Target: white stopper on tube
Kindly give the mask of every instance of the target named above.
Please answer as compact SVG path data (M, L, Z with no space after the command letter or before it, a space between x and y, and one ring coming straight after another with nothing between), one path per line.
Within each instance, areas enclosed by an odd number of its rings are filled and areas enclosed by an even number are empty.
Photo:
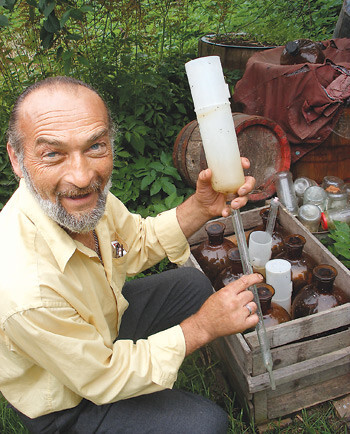
M271 235L264 231L254 231L250 233L249 240L249 247L248 247L250 259L252 266L259 268L265 267L265 264L270 260L272 252L272 239Z
M272 299L272 301L278 304L287 310L288 313L291 313L292 280L291 279L291 265L288 261L281 259L274 259L267 262L265 266L266 274L266 283L270 284L275 290L275 294Z

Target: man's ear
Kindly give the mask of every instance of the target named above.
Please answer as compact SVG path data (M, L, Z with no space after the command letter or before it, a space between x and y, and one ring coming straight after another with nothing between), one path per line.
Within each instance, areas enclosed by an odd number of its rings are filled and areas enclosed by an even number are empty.
M20 166L18 158L14 150L10 144L8 142L7 145L7 150L12 167L14 172L18 177L23 178L23 174L21 169Z

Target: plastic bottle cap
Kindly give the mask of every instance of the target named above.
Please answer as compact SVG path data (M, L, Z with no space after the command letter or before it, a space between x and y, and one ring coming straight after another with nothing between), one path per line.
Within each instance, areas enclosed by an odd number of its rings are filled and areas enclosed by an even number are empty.
M321 216L321 224L324 230L328 230L328 223L325 215L322 211Z

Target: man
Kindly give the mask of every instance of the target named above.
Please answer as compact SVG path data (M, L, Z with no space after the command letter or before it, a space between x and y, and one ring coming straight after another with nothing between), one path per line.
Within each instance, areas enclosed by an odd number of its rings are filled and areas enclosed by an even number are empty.
M182 264L189 255L188 237L213 216L229 214L225 196L212 191L209 170L201 172L195 194L177 208L148 219L129 213L120 201L108 192L113 163L112 141L113 129L110 115L101 97L86 84L66 77L57 77L34 84L18 98L10 118L7 149L15 173L21 178L19 187L0 214L2 247L1 274L0 390L32 432L49 433L83 433L150 432L203 433L226 432L227 418L225 413L211 402L190 394L171 389L184 357L213 339L255 326L258 320L252 294L246 288L262 278L258 275L247 276L214 294L204 274L191 269L178 269L125 283L125 275L134 275L168 256L172 262ZM237 208L247 203L246 193L253 188L254 180L249 176L230 205ZM243 166L250 164L243 158Z

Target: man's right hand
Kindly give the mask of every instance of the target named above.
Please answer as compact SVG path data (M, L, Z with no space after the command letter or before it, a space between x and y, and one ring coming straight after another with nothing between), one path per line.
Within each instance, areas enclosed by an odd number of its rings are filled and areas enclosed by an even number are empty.
M263 279L260 274L253 274L249 275L245 275L216 292L207 299L197 313L196 313L180 323L184 334L186 345L186 356L200 347L210 342L219 337L242 332L248 328L255 327L258 322L257 307L253 299L253 293L247 289L250 285L261 283ZM251 315L246 305L248 304L252 311Z

